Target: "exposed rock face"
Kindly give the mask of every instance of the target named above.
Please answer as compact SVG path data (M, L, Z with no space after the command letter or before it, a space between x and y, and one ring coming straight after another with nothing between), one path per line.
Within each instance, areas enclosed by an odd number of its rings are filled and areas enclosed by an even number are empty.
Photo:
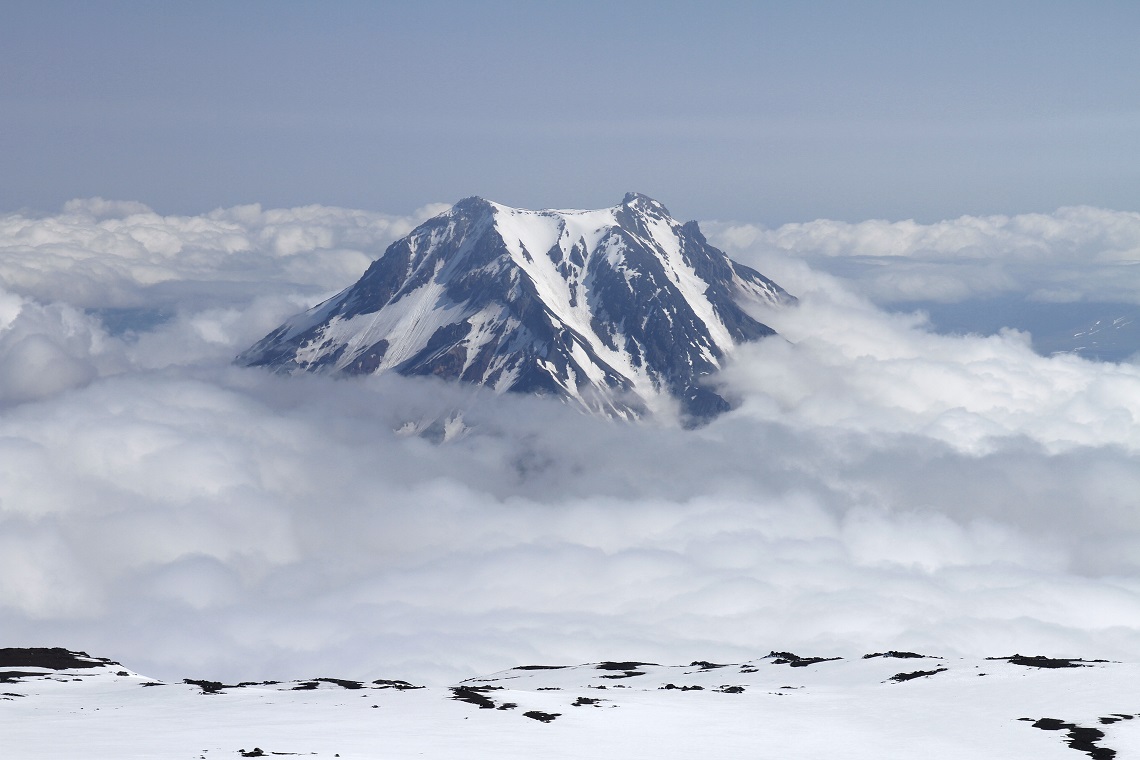
M595 211L517 210L476 197L465 199L390 246L356 284L329 300L287 321L239 357L243 364L271 367L282 372L314 371L350 375L395 371L406 376L431 375L489 386L496 390L557 395L593 411L626 418L651 413L672 396L690 419L705 419L729 408L725 400L701 384L701 378L719 369L736 344L775 334L740 308L747 299L778 305L795 300L772 281L708 244L695 222L680 224L657 201L631 192L615 207Z

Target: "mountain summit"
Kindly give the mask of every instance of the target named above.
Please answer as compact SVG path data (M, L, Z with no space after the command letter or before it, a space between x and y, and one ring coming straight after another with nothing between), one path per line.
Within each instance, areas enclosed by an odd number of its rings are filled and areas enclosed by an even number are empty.
M703 420L729 408L726 401L701 383L701 378L719 369L736 344L774 334L772 329L750 317L739 304L750 300L777 305L795 300L775 283L708 244L695 222L678 223L660 202L632 192L617 206L599 210L521 210L476 197L467 198L392 244L350 288L281 325L238 358L239 363L287 372L314 371L345 375L375 374L391 370L404 375L433 375L511 391L556 395L600 413L626 418L644 416L676 398L688 419Z

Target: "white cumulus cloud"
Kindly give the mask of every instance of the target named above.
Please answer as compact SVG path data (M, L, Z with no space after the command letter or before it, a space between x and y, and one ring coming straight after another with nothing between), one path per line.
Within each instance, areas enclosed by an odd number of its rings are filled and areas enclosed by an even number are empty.
M791 257L803 259L815 267L842 276L865 295L881 303L924 300L949 302L1014 293L1043 301L1116 301L1140 304L1140 213L1079 206L1062 208L1050 214L970 216L928 224L906 221L871 220L855 223L826 220L787 224L772 230L756 224L709 223L709 240L747 263L767 264Z
M718 381L739 407L698 431L588 419L554 401L489 393L428 379L287 377L232 366L231 358L293 311L350 282L377 249L412 221L337 209L233 209L171 220L130 202L83 201L54 217L3 219L0 322L0 623L10 645L77 647L161 677L280 678L328 675L445 681L520 664L642 659L663 662L744 659L776 649L850 656L891 648L993 655L1027 651L1066 656L1125 657L1140 645L1140 434L1140 374L1134 366L1037 355L1015 330L989 337L934 335L919 317L882 313L837 275L818 272L792 251L772 250L770 274L802 299L798 307L763 315L782 335L744 348ZM175 312L120 332L106 326L110 307ZM409 434L462 410L463 433L441 444L438 436ZM1057 239L1096 237L1060 224Z
M161 215L141 204L93 199L70 201L60 214L38 217L17 213L0 216L0 287L44 301L62 300L84 308L178 305L190 297L222 304L251 292L269 292L274 284L287 284L310 293L336 289L356 278L390 243L445 207L431 205L408 217L321 206L266 210L255 204L222 209L194 217Z

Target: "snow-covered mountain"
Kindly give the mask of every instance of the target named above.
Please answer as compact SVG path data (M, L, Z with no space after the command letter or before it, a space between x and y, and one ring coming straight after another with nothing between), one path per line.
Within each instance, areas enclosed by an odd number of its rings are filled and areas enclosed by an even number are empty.
M287 321L239 357L239 362L288 372L309 371L354 375L395 371L404 375L430 375L485 385L497 390L556 395L593 411L620 417L639 417L677 401L687 419L705 419L729 408L727 401L702 384L702 378L720 368L737 343L775 334L740 307L749 300L774 306L795 300L775 283L708 244L695 222L678 223L660 202L631 192L615 207L598 210L524 210L511 208L477 197L467 198L391 245L354 285L327 301Z
M1140 712L1135 686L1140 664L1016 655L982 659L932 656L902 651L875 652L850 659L779 652L738 663L695 661L686 666L615 660L574 666L526 665L446 686L426 686L396 678L312 678L307 680L230 683L198 679L166 681L145 677L117 663L59 649L0 649L0 755L7 760L92 760L268 757L359 758L629 758L849 758L853 760L999 758L1006 760L1113 760L1140 756Z

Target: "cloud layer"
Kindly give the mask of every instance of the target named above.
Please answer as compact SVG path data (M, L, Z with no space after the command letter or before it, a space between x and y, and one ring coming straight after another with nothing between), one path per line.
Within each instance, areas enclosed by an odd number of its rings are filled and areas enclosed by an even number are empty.
M162 218L136 205L87 200L47 219L3 218L0 309L0 626L13 644L78 646L163 677L255 678L333 675L447 680L515 665L631 658L666 662L753 657L774 648L855 655L891 647L989 655L1028 651L1059 655L1128 657L1140 643L1140 517L1134 495L1140 492L1140 372L1133 366L1035 355L1021 332L983 338L933 336L918 318L883 314L839 280L785 255L770 274L802 298L800 307L764 316L783 336L744 348L720 381L741 406L698 432L661 425L624 425L586 418L553 402L397 377L336 381L319 377L284 378L229 365L230 359L290 310L347 284L410 221L340 209L230 209L195 218ZM105 308L174 309L170 318L117 331L107 325Z
M860 292L879 303L926 300L948 302L1015 294L1046 302L1097 301L1140 302L1140 213L1079 206L1062 208L1050 214L1035 213L1012 216L967 216L926 225L908 221L867 220L856 224L827 220L788 224L772 230L755 224L714 223L708 226L712 242L741 259L776 264L795 256L816 268L841 276Z
M251 295L273 292L283 285L308 294L339 289L359 276L389 243L410 231L416 224L446 208L441 205L428 206L409 217L322 206L264 210L257 204L229 208L194 217L160 215L140 203L90 199L70 201L61 214L39 218L17 213L0 216L0 279L7 290L45 301L63 301L84 308L179 307L192 297L216 304L247 301Z

